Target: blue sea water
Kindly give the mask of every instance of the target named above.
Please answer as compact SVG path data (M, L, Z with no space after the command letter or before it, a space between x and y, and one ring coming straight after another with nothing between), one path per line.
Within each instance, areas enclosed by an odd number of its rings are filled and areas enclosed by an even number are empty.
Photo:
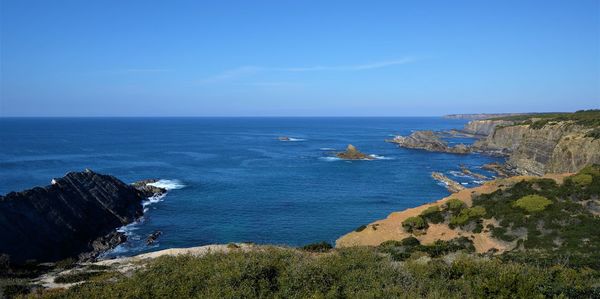
M465 164L474 171L489 176L493 175L478 167L498 159L481 155L458 155L403 149L383 141L397 134L405 135L414 130L444 130L462 127L466 121L438 118L406 118L6 118L0 119L0 194L48 184L52 178L87 168L115 176L127 182L150 178L159 178L172 188L165 197L148 206L143 220L124 229L130 235L130 241L117 249L112 255L128 255L165 248L245 241L296 246L323 240L331 242L359 226L385 217L391 212L417 206L448 195L446 189L430 177L432 171L441 171L468 186L476 185L475 179L459 175L459 164ZM365 153L376 155L379 159L368 161L345 161L334 158L333 152L344 150L349 142ZM146 236L156 230L164 232L158 243L149 247L143 242ZM293 141L279 141L278 136L291 136ZM474 140L461 138L459 142L470 142Z

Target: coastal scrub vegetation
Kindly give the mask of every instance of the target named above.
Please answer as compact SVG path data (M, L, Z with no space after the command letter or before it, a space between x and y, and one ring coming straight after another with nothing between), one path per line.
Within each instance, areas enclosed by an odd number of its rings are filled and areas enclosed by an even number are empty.
M589 110L582 110L571 113L539 113L518 115L506 116L491 118L493 120L501 120L514 121L516 125L529 125L533 129L542 129L545 125L565 121L570 121L575 124L591 128L600 128L600 109L591 109ZM586 136L589 137L597 138L598 129L591 131L591 136Z
M521 198L514 202L513 206L521 208L525 210L530 213L543 211L548 205L552 204L552 201L542 196L536 195L529 195Z
M441 210L440 210L439 206L431 206L424 210L420 215L425 220L434 224L436 224L440 223L444 221L444 215L443 215Z
M486 214L485 208L481 206L475 206L473 207L464 209L459 212L458 215L453 215L450 219L450 227L458 226L462 226L468 223L472 220L477 220Z
M492 218L498 221L499 226L489 228L493 237L505 241L516 242L516 249L506 257L514 257L521 261L525 255L528 261L561 263L567 260L569 264L578 267L587 267L600 270L600 217L598 216L600 192L600 165L593 165L585 168L576 174L566 178L563 184L557 184L554 180L546 179L523 180L506 189L476 196L473 200L473 204L484 207L486 211L484 218ZM514 252L526 252L522 255Z
M413 216L415 217L410 217L405 220L402 222L402 226L406 231L411 233L414 232L428 228L428 224L426 220L419 216Z
M198 257L188 255L160 257L149 262L144 268L136 270L129 276L124 275L104 281L95 280L63 290L33 293L30 297L55 298L292 298L510 298L590 298L600 296L600 287L597 283L599 277L597 271L590 269L575 269L560 264L548 267L493 257L477 256L463 252L457 252L441 257L447 251L442 250L439 255L435 253L436 248L446 248L451 245L430 245L431 254L414 254L398 262L389 250L400 246L419 247L418 241L411 239L382 245L378 247L361 247L338 249L331 253L311 254L292 249L268 248L247 252L213 253Z

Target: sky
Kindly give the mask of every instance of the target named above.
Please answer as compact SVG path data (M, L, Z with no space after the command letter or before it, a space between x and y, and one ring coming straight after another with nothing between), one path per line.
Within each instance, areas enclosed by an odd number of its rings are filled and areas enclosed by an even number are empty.
M0 116L431 116L455 113L572 111L600 107L600 0L481 1L307 1L154 1L110 0L66 1L0 0Z

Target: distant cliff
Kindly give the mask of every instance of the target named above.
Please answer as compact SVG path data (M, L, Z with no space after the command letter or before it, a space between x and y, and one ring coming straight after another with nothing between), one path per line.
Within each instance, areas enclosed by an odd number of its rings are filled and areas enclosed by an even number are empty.
M78 255L83 252L94 250L93 242L112 232L117 228L134 221L143 214L142 201L146 194L112 176L100 174L87 170L83 172L71 172L62 178L54 179L51 185L44 187L38 187L20 192L12 192L0 197L0 254L7 254L13 262L23 262L27 260L54 261Z
M534 117L511 120L499 120L477 121L475 122L486 122L488 128L495 125L493 131L484 139L475 143L472 149L476 151L482 151L503 153L508 155L507 165L515 169L519 174L540 175L551 173L577 172L586 165L600 163L600 139L598 135L600 124L600 111L585 111L571 114L558 114L545 117L536 115ZM513 121L512 125L505 123Z
M488 119L484 120L474 120L469 122L464 126L463 131L470 134L481 135L485 135L485 136L489 135L494 132L495 128L498 126L505 126L514 124L514 121L500 120L491 120Z
M453 114L445 115L444 118L453 119L462 119L473 120L486 119L511 116L523 115L525 113L479 113L477 114Z

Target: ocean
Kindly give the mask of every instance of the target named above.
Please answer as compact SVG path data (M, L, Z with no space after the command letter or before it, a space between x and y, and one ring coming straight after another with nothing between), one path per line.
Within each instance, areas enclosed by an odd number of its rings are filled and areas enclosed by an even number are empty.
M297 246L320 241L334 242L340 236L374 220L385 218L389 213L420 205L447 196L449 191L430 177L432 171L442 172L466 186L477 186L476 178L461 175L459 165L464 164L474 171L489 176L480 166L500 159L479 154L461 155L428 152L400 148L383 140L398 134L406 135L415 130L444 130L462 127L467 121L432 117L340 118L272 118L0 118L0 194L46 185L55 177L60 177L70 171L79 171L89 168L97 172L113 175L128 183L147 178L161 179L160 184L170 189L166 196L148 201L143 219L122 229L129 237L129 241L110 252L109 256L124 256L173 247L187 247L218 243L243 242ZM349 143L377 159L366 161L346 161L335 158L333 152L344 150ZM156 229L163 232L157 243L147 246L143 240ZM473 139L461 138L448 141L470 143ZM281 135L290 137L289 141L278 140Z

